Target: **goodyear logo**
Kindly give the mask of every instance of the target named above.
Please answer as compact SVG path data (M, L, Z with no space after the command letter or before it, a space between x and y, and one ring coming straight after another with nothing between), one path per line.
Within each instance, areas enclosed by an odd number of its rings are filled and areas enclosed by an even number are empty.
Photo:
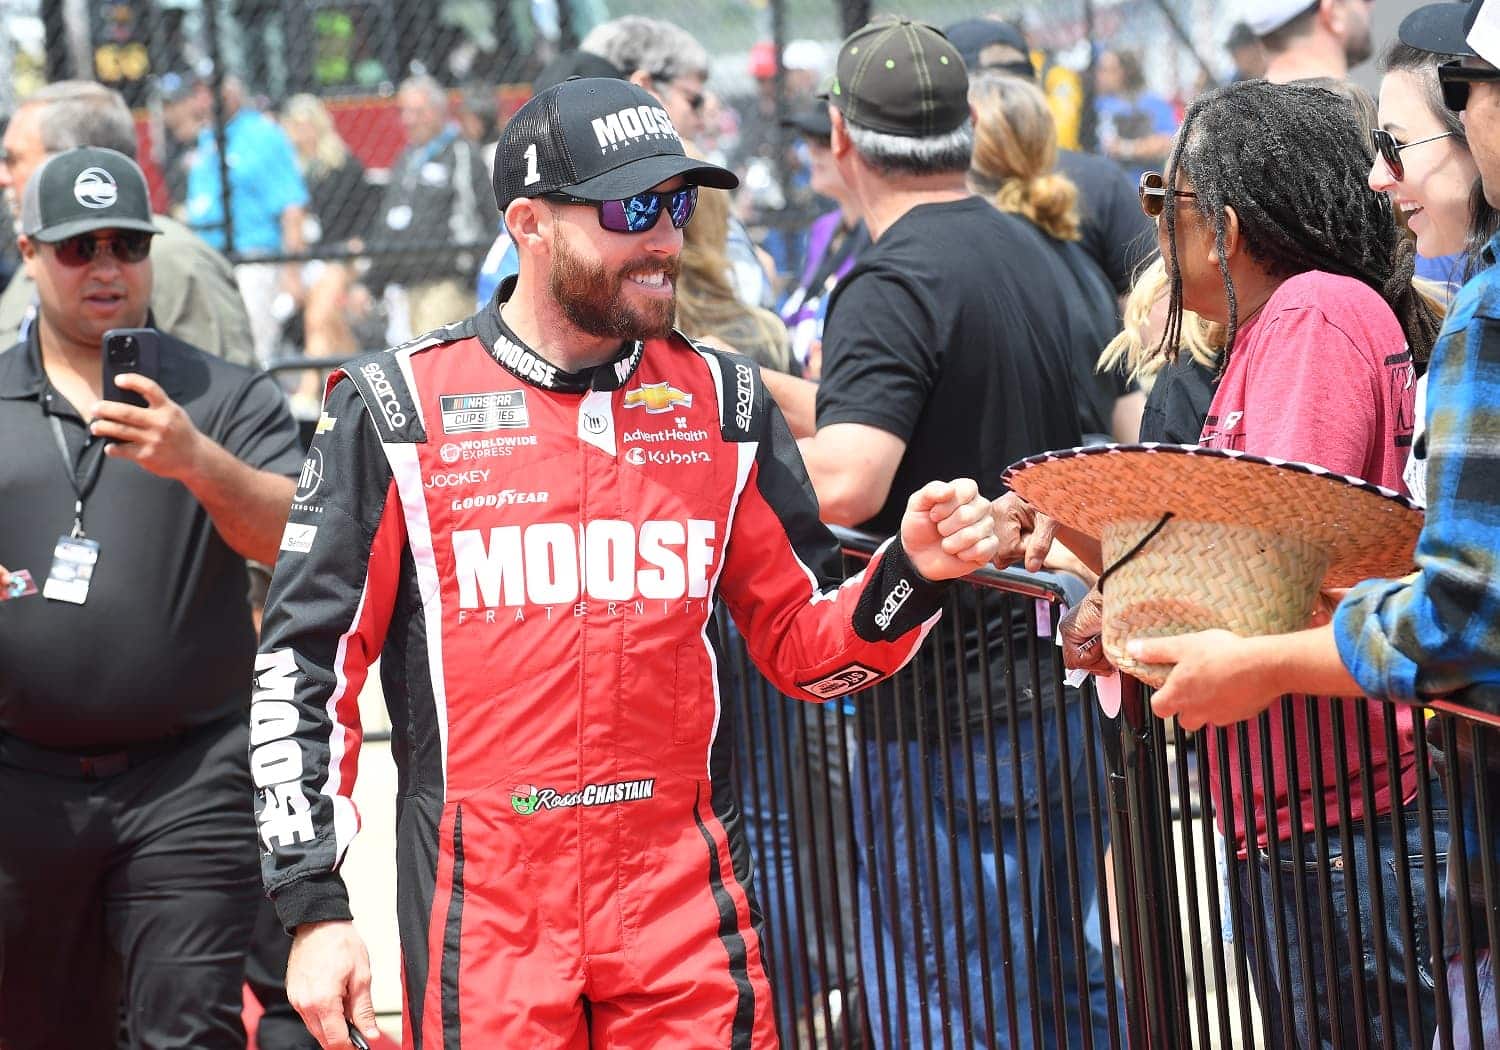
M657 383L645 383L634 389L626 391L624 398L624 408L644 407L649 414L665 413L678 406L692 407L693 394L679 390L666 381Z

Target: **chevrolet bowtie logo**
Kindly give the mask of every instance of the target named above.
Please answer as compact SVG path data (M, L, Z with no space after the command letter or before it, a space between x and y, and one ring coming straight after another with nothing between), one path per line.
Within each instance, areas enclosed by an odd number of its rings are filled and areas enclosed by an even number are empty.
M692 407L692 394L677 389L668 382L644 384L637 388L625 392L624 399L624 407L644 407L649 414L666 413L676 406Z

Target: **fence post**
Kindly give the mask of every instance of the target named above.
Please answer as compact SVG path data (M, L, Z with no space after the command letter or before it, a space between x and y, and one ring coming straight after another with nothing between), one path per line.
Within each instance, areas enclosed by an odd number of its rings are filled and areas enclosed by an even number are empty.
M1177 923L1175 864L1170 822L1160 815L1169 812L1168 783L1158 775L1157 739L1143 688L1137 680L1122 674L1119 734L1105 733L1116 900L1119 917L1128 1042L1132 1050L1174 1050L1188 1045L1186 988L1182 968L1181 931Z
M212 95L212 115L220 181L221 204L223 213L224 254L233 262L235 253L229 162L227 156L227 130L223 100L224 73L221 50L217 0L207 0L203 7L208 51L211 64L210 88Z

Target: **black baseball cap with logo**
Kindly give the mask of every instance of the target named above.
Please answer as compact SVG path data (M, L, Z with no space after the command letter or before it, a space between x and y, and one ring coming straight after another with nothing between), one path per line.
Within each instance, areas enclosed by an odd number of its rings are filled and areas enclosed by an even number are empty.
M739 179L727 169L686 156L680 136L660 102L645 90L625 80L577 77L543 91L527 102L504 128L497 148L494 185L497 204L502 213L515 199L563 194L590 201L616 200L630 197L680 174L688 183L724 189L735 189Z
M79 147L51 155L33 174L25 188L21 208L21 232L36 241L52 243L99 229L133 230L156 234L161 232L153 223L149 193L144 174L134 161L118 151L96 147Z
M844 42L839 52L834 79L826 94L850 122L868 130L906 137L927 137L955 131L969 118L968 75L959 51L937 28L905 18L880 17L853 33Z

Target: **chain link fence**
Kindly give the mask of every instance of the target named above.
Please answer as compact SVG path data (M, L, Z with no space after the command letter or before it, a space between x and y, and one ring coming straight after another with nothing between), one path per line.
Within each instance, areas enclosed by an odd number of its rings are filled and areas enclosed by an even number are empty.
M809 188L806 147L783 120L818 105L817 88L832 70L840 38L875 14L903 14L941 26L982 15L1003 18L1024 28L1064 146L1090 148L1098 138L1089 106L1092 64L1107 48L1138 53L1151 91L1179 106L1205 85L1232 72L1223 45L1230 15L1211 0L1000 0L721 0L708 11L692 0L105 0L1 0L0 59L8 109L43 82L72 77L97 79L119 90L137 113L143 160L158 211L181 218L238 263L261 360L338 356L397 341L434 318L457 320L477 303L476 277L501 230L488 182L494 140L545 65L612 17L643 15L690 31L709 54L695 148L741 174L735 212L783 279L795 269L809 222L831 206ZM439 278L444 289L402 301L398 292ZM424 77L415 100L400 88L414 76Z

